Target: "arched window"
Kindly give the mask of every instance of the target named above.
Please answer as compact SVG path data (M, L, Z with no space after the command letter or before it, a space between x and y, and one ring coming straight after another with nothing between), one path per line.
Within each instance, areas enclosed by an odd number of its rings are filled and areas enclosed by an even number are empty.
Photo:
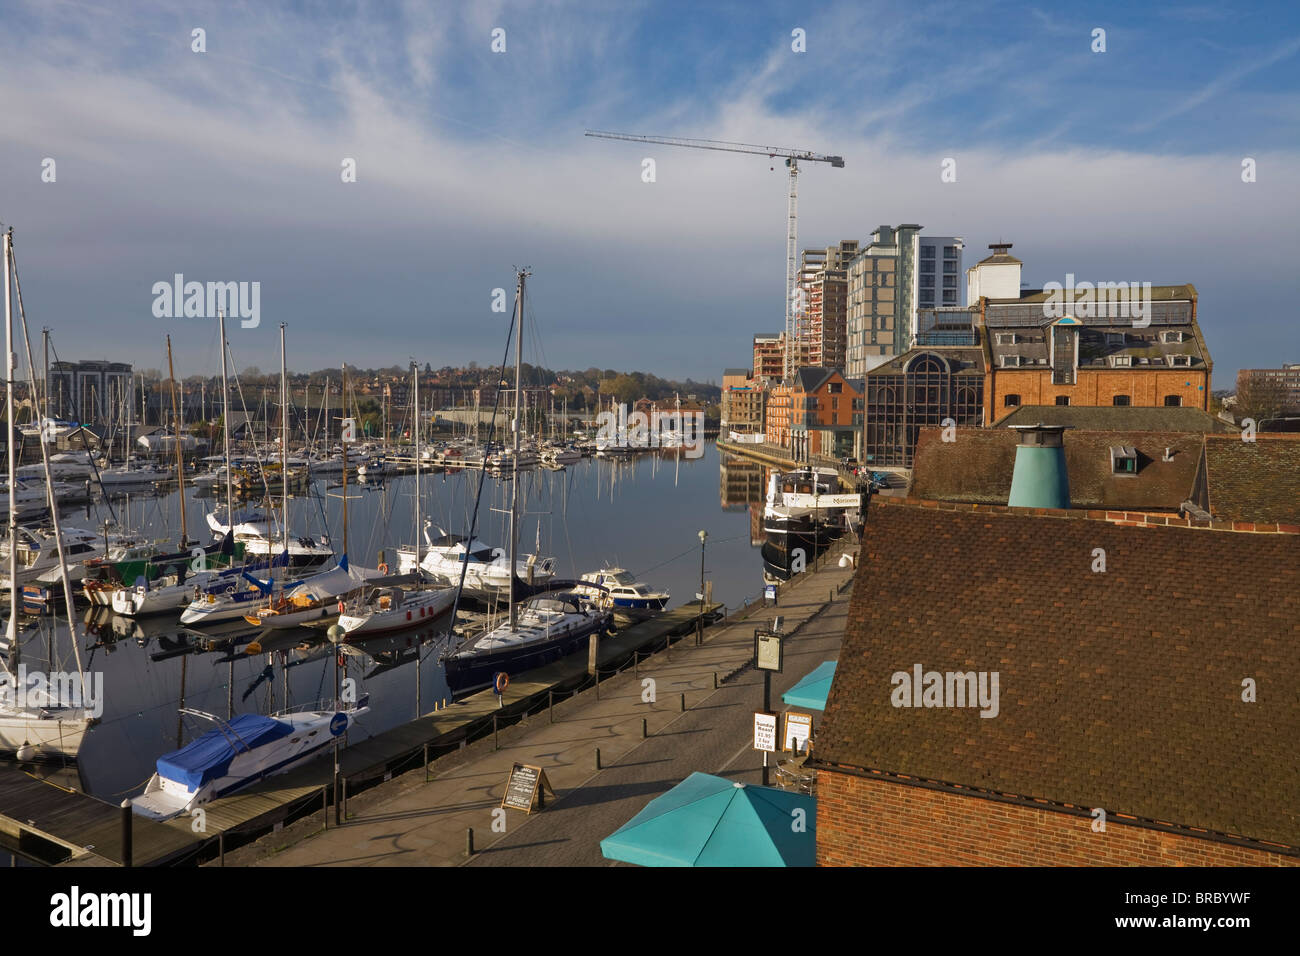
M1007 394L1004 398L1004 407L1019 407L1021 403L1021 397L1017 394Z
M909 374L941 374L949 371L948 363L941 357L932 353L921 353L912 359L905 370Z

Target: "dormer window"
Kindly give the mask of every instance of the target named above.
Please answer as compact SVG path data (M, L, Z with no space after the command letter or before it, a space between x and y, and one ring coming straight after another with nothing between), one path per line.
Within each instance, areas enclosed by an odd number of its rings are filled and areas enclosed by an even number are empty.
M1113 475L1137 475L1137 452L1135 448L1130 446L1111 446L1110 451Z
M1165 344L1179 343L1183 342L1185 333L1181 331L1176 331L1166 330L1161 333L1161 339Z
M1123 346L1127 340L1124 332L1106 332L1105 335L1106 344Z
M1132 357L1128 355L1116 355L1111 357L1112 367L1131 367L1132 363Z
M996 334L996 344L1000 345L1014 345L1017 341L1016 333L1005 333L1001 332Z
M1000 363L1001 367L1018 367L1020 364L1020 355L1002 355L1000 358Z
M1174 355L1170 357L1170 364L1175 367L1190 367L1191 363L1191 357L1187 355Z

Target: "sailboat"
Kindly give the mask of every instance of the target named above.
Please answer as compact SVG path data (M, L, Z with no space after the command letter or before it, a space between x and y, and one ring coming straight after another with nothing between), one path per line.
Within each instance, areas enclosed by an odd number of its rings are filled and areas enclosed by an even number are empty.
M422 583L413 588L385 587L366 588L350 602L339 601L339 626L343 631L342 643L381 634L390 633L412 627L426 626L449 614L454 608L456 588L449 586L430 588ZM414 383L415 428L415 528L420 529L422 456L418 452L422 439L421 419L419 409L419 367L412 363ZM416 550L413 562L418 566L421 555Z
M496 672L519 673L545 664L578 650L592 633L608 629L613 621L610 611L594 607L573 592L553 592L535 595L521 609L517 594L526 588L523 582L513 578L506 589L509 599L507 622L465 642L443 657L448 686L456 693L490 684ZM511 495L509 569L516 569L519 532L519 503L518 482L521 400L521 372L525 284L529 271L521 270L517 273L515 391Z
M94 715L87 707L87 674L81 666L80 647L76 632L73 598L59 525L57 502L53 498L48 442L39 442L50 501L51 519L59 565L63 568L62 582L68 615L68 631L76 663L76 675L29 674L20 662L22 638L18 626L18 600L17 549L14 537L16 525L10 523L9 574L10 607L6 633L8 655L0 681L0 752L14 754L19 760L76 758ZM4 232L3 242L6 351L11 369L15 367L13 343L13 293L18 289L18 303L30 369L32 365L30 345L18 281L10 228ZM15 434L13 374L6 375L6 412L10 442L6 453L11 515L14 511L15 475L15 451L11 437ZM46 383L45 407L48 413L48 387Z
M342 604L341 597L363 586L368 579L381 577L382 571L352 567L349 562L347 551L347 503L345 478L343 506L344 548L336 567L303 580L262 606L243 615L248 623L265 628L282 629L298 626L339 615ZM282 417L282 454L287 455L288 427L284 341L284 323L280 325L282 354L281 389L285 413ZM286 547L289 539L288 487L283 492L282 525Z

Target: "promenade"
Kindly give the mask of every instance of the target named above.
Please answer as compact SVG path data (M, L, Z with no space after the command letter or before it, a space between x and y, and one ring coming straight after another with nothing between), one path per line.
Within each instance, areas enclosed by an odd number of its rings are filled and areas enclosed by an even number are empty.
M762 707L762 675L751 667L754 626L780 614L788 636L784 673L773 675L773 708L781 710L780 694L822 661L838 658L853 571L831 561L782 588L781 607L758 610L746 618L708 627L699 647L691 636L614 677L567 700L499 733L495 744L491 735L433 763L428 781L418 768L350 798L345 825L323 830L317 813L226 856L225 865L319 866L340 865L441 866L466 865L564 866L605 864L598 843L660 795L697 770L749 783L761 783L762 755L751 749L752 713ZM514 762L542 767L555 791L542 811L492 813L500 806L507 777ZM473 828L476 855L466 857L466 830ZM834 550L856 549L856 542L845 540ZM596 770L597 747L603 769Z

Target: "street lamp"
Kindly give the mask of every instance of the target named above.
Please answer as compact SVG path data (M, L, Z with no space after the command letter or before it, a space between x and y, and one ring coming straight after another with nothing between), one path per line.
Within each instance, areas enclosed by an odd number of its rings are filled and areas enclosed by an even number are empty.
M697 646L702 645L702 638L705 590L705 545L708 535L707 530L699 530L698 535L701 545L701 564L700 587L700 612L697 621Z

